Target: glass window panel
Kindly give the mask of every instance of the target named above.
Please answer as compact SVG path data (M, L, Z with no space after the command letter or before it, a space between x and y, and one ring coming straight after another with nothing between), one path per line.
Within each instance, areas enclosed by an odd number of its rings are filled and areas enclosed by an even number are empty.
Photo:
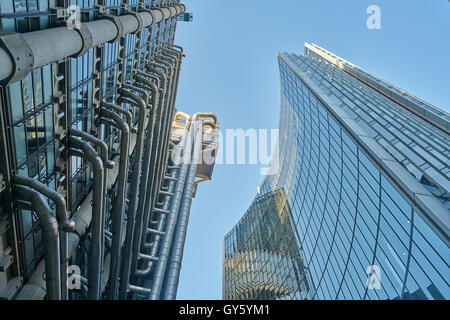
M53 107L51 107L45 110L45 126L46 142L48 142L53 138L54 122L53 124L54 118L54 116Z
M44 101L45 103L50 102L52 98L52 79L51 66L47 65L42 68L43 78L43 83Z
M11 105L12 118L13 122L14 122L23 118L23 114L22 93L21 86L20 82L15 82L9 86L9 89Z
M25 128L23 125L19 125L15 127L14 128L14 134L16 151L17 163L19 164L26 160L27 156L26 142L25 135Z

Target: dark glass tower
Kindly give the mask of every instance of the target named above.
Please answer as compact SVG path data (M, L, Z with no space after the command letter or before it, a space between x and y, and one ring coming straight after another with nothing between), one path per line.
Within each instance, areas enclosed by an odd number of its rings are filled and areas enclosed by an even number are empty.
M188 151L183 153L191 161L203 151L217 148L215 138L217 121L213 115L199 114L193 117L176 111L176 99L184 51L174 43L177 21L190 21L192 17L178 0L1 0L0 8L0 299L175 299L191 202L198 183L211 178L213 165L204 166L191 162L173 163L172 152L180 146Z
M254 218L253 205L233 230L224 239L224 298L233 299L450 299L449 238L450 214L450 185L449 114L380 79L345 60L313 44L306 44L304 56L290 53L280 53L278 57L281 77L281 114L280 118L279 165L273 170L276 174L266 177L260 187L256 203L282 189L287 201L277 212L289 212L289 223L270 219L270 205L266 204L258 211L268 222L259 222ZM286 247L297 252L296 264L270 258L264 269L256 267L259 263L245 258L250 251L255 256L264 255L269 249L271 257L284 254ZM288 294L266 294L267 288L272 288L275 282L277 287L294 289ZM255 292L250 293L242 284L256 278L261 279ZM270 230L289 227L282 238ZM265 245L257 247L253 239Z

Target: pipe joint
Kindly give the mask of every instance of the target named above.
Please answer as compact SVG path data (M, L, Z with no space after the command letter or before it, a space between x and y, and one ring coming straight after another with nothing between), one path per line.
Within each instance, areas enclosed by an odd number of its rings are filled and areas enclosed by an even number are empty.
M137 20L138 24L137 30L132 33L133 34L134 34L138 32L142 31L144 25L143 20L140 13L138 12L129 11L127 15L131 15L132 16Z
M171 16L171 12L169 8L167 7L160 7L159 9L162 11L163 15L163 20L166 20L170 18Z
M120 17L112 15L102 15L101 18L102 19L110 21L114 24L117 30L117 32L116 37L107 42L109 43L113 43L124 36L124 26Z
M101 152L101 157L104 164L107 169L113 169L115 165L114 161L109 160L108 151L108 147L106 143L91 135L85 132L74 129L69 129L69 134L74 136L79 137L99 147Z
M144 109L148 108L149 94L144 90L124 83L120 91L121 95L121 98L124 97L132 100L137 107ZM145 96L145 100L140 97L137 95L127 90L131 90L141 94Z
M5 86L23 79L33 69L34 61L34 55L32 51L22 34L2 30L0 33L0 56L5 54L8 56L5 60L9 59L11 63L6 63L1 65L0 75L0 79L4 79L0 83L0 85Z
M77 53L71 56L73 58L77 58L84 55L86 53L93 47L93 38L92 34L90 30L87 26L86 24L82 24L81 23L80 28L75 28L82 40L82 46L81 50Z

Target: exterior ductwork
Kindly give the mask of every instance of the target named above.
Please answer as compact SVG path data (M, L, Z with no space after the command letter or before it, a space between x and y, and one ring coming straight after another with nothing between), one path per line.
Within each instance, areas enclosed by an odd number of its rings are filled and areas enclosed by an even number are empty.
M161 112L161 105L159 109L153 103L150 113L150 122L148 126L145 139L142 175L140 183L138 205L136 209L136 220L135 229L133 235L132 256L131 271L135 271L138 258L138 253L140 249L140 242L145 224L143 224L145 213L144 208L146 199L150 197L150 191L153 187L151 179L152 156L155 150L152 150L154 141L156 145L155 135L157 131L156 129L157 112ZM155 87L151 87L152 93L152 97L156 97L158 94Z
M94 180L92 206L91 237L90 246L88 256L88 279L89 283L88 288L88 298L91 300L96 300L100 299L101 271L101 266L103 266L104 249L103 244L104 235L103 220L103 196L104 182L104 169L102 160L88 143L73 137L69 137L69 146L70 144L69 154L84 158L92 164L94 171Z
M27 210L32 209L36 214L39 220L42 229L43 237L43 242L45 265L47 300L61 300L61 286L60 263L59 232L59 228L57 220L53 215L52 211L49 207L47 202L40 193L27 187L16 185L15 190L16 199L18 200L27 202L31 204L31 208L26 207Z
M173 45L179 16L187 9L175 1L152 5L141 3L137 5L121 0L114 5L95 0L83 5L81 26L66 2L42 6L38 0L37 9L30 13L4 11L4 20L12 31L0 30L0 85L3 90L0 104L6 115L2 125L3 135L0 139L3 148L0 190L6 202L15 200L0 208L5 214L7 225L0 219L0 234L7 233L0 243L6 250L0 253L0 275L0 299L45 299L84 300L149 298L155 268L160 261L161 243L175 233L167 234L166 229L174 230L183 192L176 197L181 168L170 156L180 145L189 145L189 158L192 154L193 137L190 133L191 118L174 120L176 98L184 49ZM49 206L40 212L49 212L56 220L57 231L52 248L42 255L45 239L33 236L35 222L26 211L16 216L14 207L34 212L36 204L43 199ZM21 26L20 21L49 16L51 21L32 26L32 32L26 32ZM30 191L42 199L27 200L17 197L16 186ZM169 219L174 198L178 198L177 208ZM180 189L184 186L189 167L185 167ZM33 111L26 106L28 97L32 97ZM23 130L26 141L18 141ZM81 288L71 289L80 280ZM127 41L132 33L133 42Z
M156 143L152 145L152 152L151 163L154 168L151 173L150 180L153 184L150 190L150 193L146 199L144 207L145 218L143 226L148 226L149 212L150 208L152 207L154 202L156 191L159 187L158 181L155 173L159 171L161 166L162 142L164 138L163 134L166 129L167 103L166 95L169 90L168 84L169 80L167 74L148 66L147 67L150 73L154 73L157 77L159 79L160 85L159 105L158 109L160 113L159 119L156 124L156 136L155 134ZM133 267L136 267L136 260L134 260ZM145 238L145 233L143 235Z
M162 158L159 158L158 162L158 170L157 170L160 174L157 178L156 182L156 186L159 186L161 182L162 176L164 174L164 170L161 170L161 165L164 166L167 160L168 142L169 132L168 128L170 128L171 122L173 115L174 110L172 102L173 102L172 97L174 90L173 86L175 85L175 68L171 64L167 63L160 64L156 63L149 63L149 65L165 70L167 77L167 89L165 95L165 100L164 119L163 132L161 150L160 154Z
M69 129L69 133L71 136L78 137L98 147L100 151L100 153L104 168L103 173L103 194L102 207L103 205L102 212L102 219L101 223L102 229L101 234L104 234L105 230L106 218L106 209L107 195L108 191L106 185L107 173L107 169L113 169L115 164L113 161L109 161L108 152L108 148L106 143L95 137L85 132L79 130L73 129ZM103 249L105 242L104 235L101 238L101 245ZM104 255L102 258L102 263L99 269L103 270L103 263Z
M67 278L68 258L68 232L73 232L75 226L73 221L69 220L68 213L66 209L66 202L63 196L37 180L32 179L28 177L24 177L16 175L14 178L14 184L25 186L37 191L54 202L56 207L56 217L58 222L59 228L60 254L61 295L61 300L68 300Z
M170 11L170 16L172 17L176 16L177 10L175 7L170 7L168 8Z
M166 7L161 7L163 8L160 8L163 14L163 19L166 20L171 17L171 11L170 9ZM176 12L177 11L175 11L174 16Z
M173 149L172 152L177 154L174 160L179 161L183 159L187 161L189 158L190 152L190 148L186 144L189 132L190 126L190 117L186 114L186 122L183 134L180 140L179 146L177 149ZM164 227L170 203L170 197L166 195L164 202L163 208L160 210L154 210L154 212L159 213L159 218L156 229L158 232L162 232ZM157 234L151 245L146 243L144 237L144 248L151 248L150 255L152 256L156 256L159 246L161 235ZM181 171L176 177L176 172L179 169L172 169L172 173L170 177L169 187L168 189L170 193L174 187L176 182L179 180ZM136 273L139 276L143 276L148 275L151 271L154 262L148 261L145 269L141 270L137 270ZM177 167L183 164L176 164Z
M139 108L139 121L137 139L134 160L133 158L131 184L129 194L131 198L127 213L127 226L124 250L124 255L122 258L119 294L119 299L124 300L126 296L128 288L128 284L131 267L133 236L135 228L136 210L138 195L138 187L140 184L140 180L142 164L143 147L143 143L145 131L145 125L147 113L147 104L143 99L127 90L121 89L122 98L120 99L131 102L135 107ZM126 86L136 91L140 91L141 89L130 86Z
M137 128L133 127L133 117L131 112L120 107L116 105L109 103L106 102L102 102L102 107L109 109L117 113L122 114L125 116L127 122L126 122L130 129L130 133L136 133L138 132Z
M147 233L153 233L154 237L150 243L145 243L142 247L150 250L149 256L156 257L161 239L165 234L163 231L167 215L168 215L170 206L171 196L165 196L161 209L155 208L153 212L160 215L159 219L156 224L154 231L157 232L149 231L153 229L147 229ZM149 275L153 268L155 261L156 263L159 259L152 260L147 258L146 263L142 269L137 269L135 272L136 276L140 277L144 277ZM169 182L168 190L172 191L175 187L177 179L177 173L180 168L171 169L172 172L170 177L175 180Z
M183 193L185 182L186 181L189 169L191 163L197 163L197 159L198 155L194 154L192 157L192 146L194 143L193 150L197 150L197 145L202 140L196 137L202 133L197 122L193 121L191 125L190 131L186 148L186 152L183 156L183 162L182 162L176 187L172 201L164 232L166 234L161 245L159 252L159 262L157 263L152 285L152 292L150 296L151 301L159 299L160 292L169 255L172 238Z
M173 7L175 11L168 8L160 8L151 10L153 14L149 14L147 10L133 14L129 14L117 17L116 23L111 20L105 19L97 20L92 22L82 23L79 30L71 30L65 27L60 27L44 30L31 32L22 34L7 32L0 33L0 64L2 67L0 70L0 83L6 85L23 79L31 70L67 57L79 55L98 45L117 39L120 31L123 30L122 37L130 33L134 33L141 28L147 28L163 20L175 17L180 9L182 14L185 10L184 5L177 5ZM120 23L120 27L115 25ZM20 55L16 55L19 51Z
M217 123L217 117L213 114L204 114L200 113L195 115L193 119L194 123L199 122L200 126L199 132L196 138L196 142L194 148L193 160L189 167L189 171L185 186L184 192L173 237L169 261L166 270L161 297L162 300L175 300L176 298L183 255L184 248L190 212L197 169L197 163L200 156L203 127L207 123L203 121L198 121L199 118L210 118L214 120L210 123L215 129Z
M151 175L147 179L148 184L144 186L147 191L146 198L143 198L144 202L140 214L141 219L138 221L139 223L140 230L135 232L134 245L133 249L132 272L137 269L138 262L141 256L140 250L141 242L141 238L146 236L147 223L149 214L147 208L152 203L153 195L157 189L159 184L155 179L154 173L160 170L161 149L162 143L159 142L165 137L161 137L161 132L164 133L167 129L165 120L168 115L168 110L167 100L165 97L169 89L169 84L166 83L159 100L159 115L155 130L155 144L152 144L152 151L149 166L154 169L146 173ZM162 80L168 81L171 79L162 74L159 74Z
M121 254L122 238L122 226L124 217L126 197L128 170L130 139L130 129L128 124L117 114L107 109L109 107L105 106L101 109L102 122L106 122L116 127L121 130L120 149L120 159L117 192L113 206L112 223L112 232L111 255L109 281L109 298L116 301L118 292L119 267ZM112 122L108 120L112 118Z

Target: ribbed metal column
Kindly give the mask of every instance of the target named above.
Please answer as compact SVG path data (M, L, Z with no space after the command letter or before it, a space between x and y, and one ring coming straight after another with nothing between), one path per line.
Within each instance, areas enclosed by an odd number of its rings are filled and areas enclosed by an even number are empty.
M183 197L173 238L169 261L166 270L166 274L164 280L164 286L162 290L161 300L174 300L176 297L183 256L183 253L191 206L197 168L197 161L190 164L189 173L184 189ZM200 121L200 128L196 140L193 159L198 159L201 151L202 127Z
M170 249L175 226L176 223L182 195L184 192L186 187L190 187L192 192L200 152L202 136L202 125L201 121L194 121L191 126L191 131L194 137L193 144L193 153L189 163L183 163L184 168L186 171L186 185L181 183L177 184L176 198L174 197L171 208L171 210L165 232L166 234L165 238L160 250L159 259L153 280L152 288L152 292L150 296L150 300L158 300L160 297L160 293L169 256Z

